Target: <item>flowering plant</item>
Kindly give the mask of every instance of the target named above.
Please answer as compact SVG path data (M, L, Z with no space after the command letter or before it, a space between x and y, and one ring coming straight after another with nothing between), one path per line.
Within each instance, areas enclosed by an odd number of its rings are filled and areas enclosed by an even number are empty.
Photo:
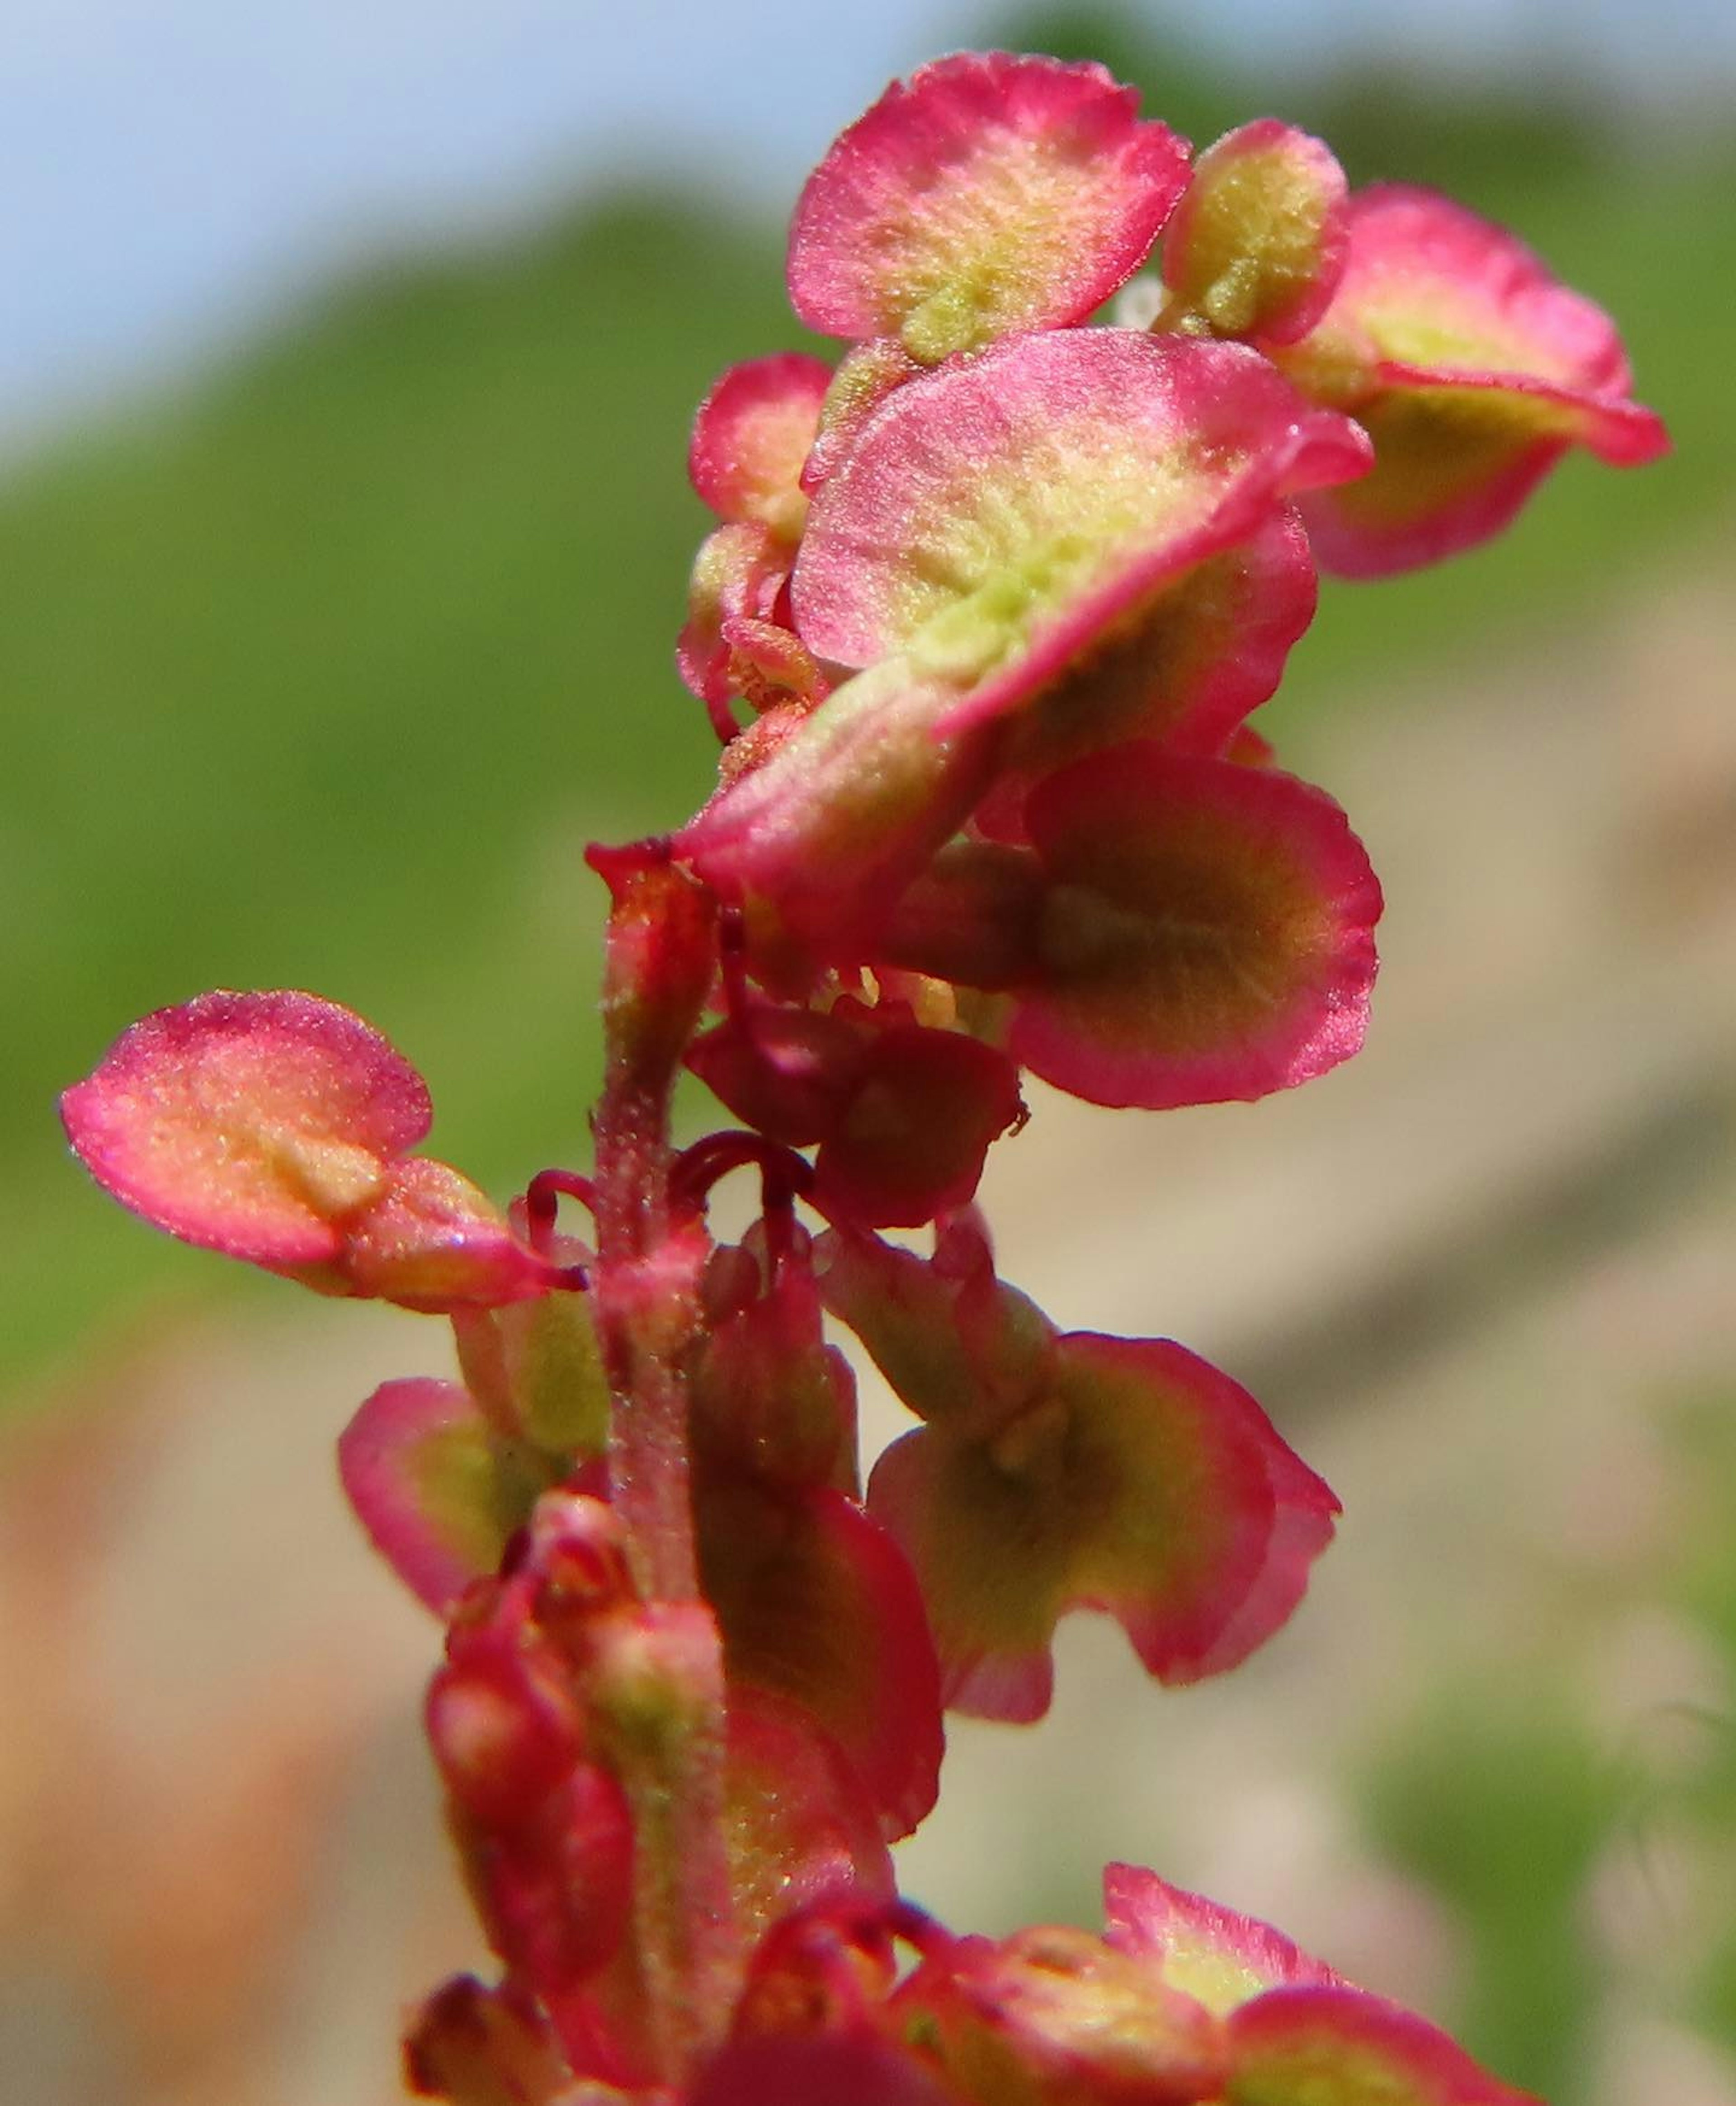
M1237 1383L1176 1342L1062 1331L998 1275L975 1196L988 1148L1023 1123L1022 1073L1100 1105L1157 1108L1257 1097L1324 1073L1362 1040L1380 889L1344 815L1248 726L1313 615L1317 567L1366 577L1428 562L1493 535L1571 444L1625 464L1662 450L1610 323L1505 233L1433 194L1388 186L1353 195L1322 143L1267 118L1197 155L1097 67L996 54L944 58L895 87L837 141L805 188L791 231L789 289L799 318L849 344L839 365L780 353L729 370L698 410L689 468L719 522L696 559L678 663L724 745L717 794L675 833L590 854L611 896L603 1004L607 1061L589 1172L544 1171L506 1210L419 1148L432 1113L417 1071L358 1016L304 993L212 993L144 1019L62 1102L71 1144L101 1185L160 1228L335 1295L375 1297L451 1320L461 1378L388 1382L364 1404L339 1444L342 1482L373 1543L447 1631L426 1715L456 1844L501 1974L438 1989L409 2032L411 2088L463 2106L788 2106L823 2097L839 2106L1496 2106L1516 2095L1423 2020L1352 1986L1273 1932L1127 1866L1108 1871L1106 1929L954 1937L897 1894L889 1851L935 1804L946 1709L1028 1722L1048 1706L1055 1624L1079 1607L1117 1619L1149 1674L1181 1684L1234 1668L1292 1614L1332 1533L1338 1502ZM854 1332L919 1423L860 1479L850 1370L823 1329L828 1313ZM685 1067L738 1122L677 1149L668 1107ZM758 1218L734 1244L707 1231L712 1187L743 1170L758 1181ZM926 1256L881 1233L929 1228Z

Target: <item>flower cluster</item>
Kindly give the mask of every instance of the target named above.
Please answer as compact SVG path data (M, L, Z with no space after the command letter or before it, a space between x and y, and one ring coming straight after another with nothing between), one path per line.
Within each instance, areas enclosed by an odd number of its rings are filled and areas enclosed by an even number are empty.
M451 1983L422 2011L406 2050L414 2088L468 2106L684 2099L691 2105L1496 2106L1513 2095L1426 2024L1347 1984L1272 1933L1124 1866L1109 1874L1107 1929L953 1938L897 1896L888 1851L935 1803L946 1708L1024 1722L1047 1709L1057 1620L1085 1607L1116 1618L1150 1674L1179 1684L1233 1668L1291 1615L1332 1532L1338 1503L1236 1382L1174 1342L1063 1332L998 1274L975 1196L989 1147L1024 1122L1023 1073L1098 1104L1159 1108L1257 1097L1322 1073L1361 1042L1380 890L1343 814L1248 728L1314 612L1317 563L1353 576L1399 570L1492 535L1569 444L1631 463L1661 450L1609 323L1504 233L1433 195L1388 187L1353 195L1321 141L1262 119L1197 155L1097 67L997 55L944 59L894 87L836 143L805 190L792 227L788 283L799 318L849 344L838 365L783 353L732 368L699 409L692 480L719 520L695 563L678 663L724 743L717 794L677 833L591 856L612 896L603 1000L608 1061L590 1171L545 1171L504 1213L451 1168L415 1154L431 1114L415 1070L361 1019L303 993L212 994L136 1024L62 1105L73 1146L102 1185L161 1228L337 1294L375 1296L451 1318L461 1379L389 1382L366 1402L340 1443L342 1481L371 1539L448 1633L426 1717L457 1843L502 1978ZM823 1329L828 1314L853 1331L918 1422L860 1481L851 1372ZM667 1107L684 1065L739 1122L676 1150ZM709 1235L708 1194L738 1171L758 1179L759 1217L737 1244ZM590 1212L582 1241L558 1226L563 1199ZM880 1233L928 1228L926 1255Z

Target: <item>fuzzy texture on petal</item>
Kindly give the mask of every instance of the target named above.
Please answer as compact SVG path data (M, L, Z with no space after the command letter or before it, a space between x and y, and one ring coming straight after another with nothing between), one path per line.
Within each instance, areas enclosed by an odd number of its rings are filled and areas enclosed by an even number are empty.
M1174 1993L1148 1969L1083 1930L1045 1927L1021 1931L1003 1941L966 1937L924 1963L897 1992L891 2010L908 2037L918 2037L962 2098L976 2106L1185 2106L1218 2097L1227 2059L1222 2026L1190 1997Z
M432 1116L422 1078L381 1034L341 1006L301 992L216 992L149 1015L125 1032L91 1077L64 1094L61 1112L71 1145L97 1182L124 1205L182 1239L276 1270L318 1266L338 1257L343 1243L342 1224L383 1192L388 1159L424 1138Z
M1388 184L1354 194L1348 207L1350 246L1340 287L1315 329L1281 358L1285 370L1312 396L1354 413L1375 440L1375 469L1356 490L1312 496L1303 506L1317 556L1325 567L1347 576L1374 576L1416 566L1475 544L1500 530L1568 446L1580 442L1613 465L1634 465L1657 458L1669 444L1660 419L1628 399L1631 370L1614 324L1599 307L1561 285L1512 234L1431 191Z
M1308 539L1295 509L1286 504L1266 520L1247 541L1200 562L1151 600L1134 627L1111 639L1033 697L1017 718L987 827L981 807L972 821L990 835L1025 840L1022 822L996 827L994 813L1021 811L1034 779L1081 757L1135 740L1155 740L1175 753L1216 754L1277 688L1290 652L1314 618L1317 581Z
M1037 968L1019 988L1007 1050L1047 1081L1097 1103L1155 1107L1255 1098L1321 1074L1359 1048L1376 965L1372 931L1382 905L1379 885L1340 809L1322 793L1286 775L1219 760L1176 758L1146 745L1103 753L1044 782L1027 801L1025 818L1046 883L1037 938Z
M472 1580L496 1571L508 1539L523 1522L552 1472L535 1451L498 1436L462 1386L429 1378L387 1382L368 1398L346 1428L337 1445L339 1475L347 1498L375 1546L415 1595L437 1614L444 1615Z
M890 1902L895 1893L891 1864L871 1797L854 1766L809 1711L768 1689L733 1682L729 1699L725 1838L730 1853L732 1893L742 1935L749 1942L799 1908L848 1897L873 1905Z
M1231 2075L1222 2095L1226 2106L1538 2106L1538 2102L1493 2078L1443 2033L1416 2016L1383 2000L1343 1987L1299 1987L1277 1989L1240 2007L1229 2020Z
M894 390L926 370L895 338L884 338L855 346L836 370L822 408L819 428L802 471L801 486L811 497L847 454L876 409Z
M790 589L796 631L820 657L855 666L903 652L916 674L950 683L962 692L944 722L949 731L1007 715L1112 643L1116 688L1136 677L1127 640L1154 621L1153 676L1162 679L1175 616L1164 595L1197 566L1255 537L1288 494L1362 473L1370 457L1366 437L1345 417L1310 408L1263 356L1240 345L1098 328L1023 337L900 388L883 404L816 500ZM1075 706L1089 706L1089 690L1075 688Z
M1174 298L1221 335L1274 344L1294 342L1319 321L1342 276L1348 244L1345 178L1338 162L1322 141L1275 119L1259 119L1224 136L1198 158L1191 183L1164 234L1163 277Z
M1348 1986L1333 1969L1305 1955L1286 1935L1258 1919L1237 1914L1197 1894L1172 1886L1151 1871L1119 1862L1105 1868L1104 1885L1107 1942L1118 1950L1153 1965L1167 1985L1194 1998L1210 2011L1222 2016L1270 1989L1294 1986Z
M1170 1341L1127 1341L1079 1333L1059 1339L1047 1378L1030 1404L991 1427L938 1423L903 1438L882 1456L870 1481L870 1503L904 1546L921 1580L952 1709L1022 1720L1042 1715L1052 1692L1050 1644L1058 1618L1076 1607L1101 1609L1121 1621L1147 1671L1169 1684L1186 1683L1235 1664L1281 1624L1303 1591L1312 1554L1281 1521L1281 1500L1295 1498L1303 1472L1309 1509L1333 1507L1330 1493L1289 1452L1252 1398L1226 1375Z
M1137 95L1096 65L990 52L944 57L896 83L835 142L803 190L792 223L787 280L794 310L811 329L852 339L896 335L915 359L931 363L1010 332L1077 322L1110 295L1145 259L1186 179L1186 145L1160 123L1138 121Z
M808 506L800 478L818 430L821 406L832 380L831 370L822 361L802 353L781 352L743 362L730 368L707 394L697 415L688 460L695 491L725 521L760 521L781 541L793 543L800 535Z
M934 1805L943 1745L938 1668L915 1578L898 1546L856 1503L824 1485L794 1490L712 1474L700 1485L696 1503L705 1597L715 1608L723 1632L726 1669L733 1686L766 1690L801 1706L850 1760L890 1839L909 1834Z

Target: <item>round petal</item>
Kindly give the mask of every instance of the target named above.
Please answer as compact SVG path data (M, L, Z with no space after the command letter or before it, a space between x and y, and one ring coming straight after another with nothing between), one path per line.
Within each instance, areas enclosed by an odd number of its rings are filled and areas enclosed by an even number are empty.
M913 356L930 363L1009 332L1079 321L1113 293L1143 261L1186 179L1186 146L1164 125L1137 119L1137 96L1097 65L993 53L955 55L926 66L887 92L836 141L804 189L792 222L788 274L792 306L809 327L849 339L896 335Z
M944 1695L952 1708L1021 1720L1042 1715L1050 1693L1049 1644L1059 1616L1076 1607L1101 1608L1121 1620L1147 1670L1167 1683L1187 1683L1215 1669L1219 1638L1260 1584L1277 1532L1283 1444L1245 1390L1171 1341L1125 1341L1082 1333L1063 1337L1043 1395L985 1438L938 1423L899 1441L881 1458L871 1481L870 1503L904 1544L918 1572L942 1664Z
M783 542L799 538L808 504L801 485L803 467L819 428L820 410L832 376L824 362L805 354L783 352L743 362L728 370L707 395L697 415L689 456L689 474L697 493L726 522L759 521Z
M275 1269L322 1266L341 1251L343 1222L381 1193L388 1159L424 1137L432 1116L423 1078L383 1036L346 1008L303 992L214 993L146 1017L125 1032L92 1076L64 1094L61 1112L72 1147L100 1185L132 1210L182 1239Z
M816 1160L814 1199L822 1208L871 1226L917 1226L969 1203L976 1191L989 1147L1018 1118L1022 1109L1016 1068L1003 1053L961 1033L928 1028L910 1022L877 1033L841 1118L823 1138Z
M1285 369L1315 397L1354 410L1375 441L1375 469L1356 491L1310 498L1304 508L1318 558L1346 576L1372 576L1410 567L1477 544L1501 529L1569 445L1580 442L1613 465L1636 464L1657 457L1669 443L1660 419L1627 399L1631 369L1614 325L1598 306L1562 285L1513 235L1433 192L1401 186L1375 186L1348 201L1349 258L1337 293L1316 329L1283 359Z
M1096 755L1038 786L1025 815L1046 882L1031 966L1017 986L1007 1050L1047 1081L1094 1102L1154 1107L1256 1098L1324 1073L1361 1046L1375 963L1372 930L1382 906L1379 885L1341 810L1322 793L1275 770L1250 769L1227 760L1175 757L1146 745Z
M364 1403L340 1436L338 1450L339 1475L346 1495L371 1541L411 1592L435 1613L444 1615L472 1580L496 1571L508 1539L523 1522L550 1475L529 1450L500 1440L461 1385L430 1378L410 1378L383 1384Z
M1116 681L1129 678L1126 640L1149 613L1159 625L1154 670L1161 679L1166 635L1162 595L1196 566L1256 536L1289 493L1362 473L1370 457L1366 436L1346 418L1309 408L1264 358L1244 346L1099 328L1025 337L906 385L889 397L817 497L790 588L796 630L819 656L858 666L903 652L914 670L966 691L944 721L950 730L1009 713L1117 636Z

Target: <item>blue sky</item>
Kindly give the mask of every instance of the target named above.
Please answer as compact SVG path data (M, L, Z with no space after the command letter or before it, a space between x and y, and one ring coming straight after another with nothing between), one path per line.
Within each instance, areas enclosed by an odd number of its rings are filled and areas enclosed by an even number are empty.
M894 74L931 52L973 41L990 11L978 0L880 0L859 9L805 0L0 0L0 437L21 433L218 346L342 260L513 217L628 160L698 171L708 185L782 200L835 132ZM1660 86L1711 65L1736 78L1736 12L1722 0L1465 0L1420 11L1393 0L1216 0L1197 20L1229 47L1251 40L1306 65L1355 42L1425 54L1439 63L1522 53L1554 36L1568 41L1613 79Z

